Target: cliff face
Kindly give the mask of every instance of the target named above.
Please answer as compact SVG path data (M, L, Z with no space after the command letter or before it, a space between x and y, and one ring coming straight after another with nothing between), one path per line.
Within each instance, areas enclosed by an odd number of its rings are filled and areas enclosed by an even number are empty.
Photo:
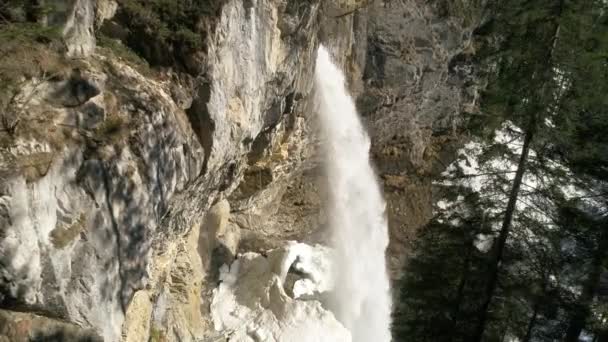
M372 154L383 182L387 201L391 242L388 252L390 269L393 278L398 278L414 232L428 222L432 214L431 179L444 169L458 143L460 125L463 119L463 113L473 112L477 106L479 85L473 63L474 48L472 33L474 26L480 19L480 2L468 1L444 1L424 2L414 1L373 2L369 9L367 60L363 77L364 89L358 100L359 110L367 120L372 138Z
M0 305L6 328L0 332L11 341L27 340L27 336L83 336L114 341L174 340L193 341L214 336L209 313L211 290L217 286L219 266L232 261L238 252L259 251L283 245L286 240L322 241L326 213L322 211L323 187L317 180L312 94L314 58L319 42L326 44L349 75L350 85L372 135L372 154L385 187L391 232L390 269L397 278L411 233L428 219L431 209L430 176L437 169L460 113L476 106L475 83L468 64L471 23L447 9L417 1L209 0L193 22L192 31L175 29L174 35L154 35L148 26L135 26L143 16L135 0L79 0L61 2L44 18L48 25L60 26L64 49L53 64L36 61L44 72L19 77L3 104L0 154ZM126 51L127 45L151 64L150 68ZM21 51L16 47L7 51L15 58Z

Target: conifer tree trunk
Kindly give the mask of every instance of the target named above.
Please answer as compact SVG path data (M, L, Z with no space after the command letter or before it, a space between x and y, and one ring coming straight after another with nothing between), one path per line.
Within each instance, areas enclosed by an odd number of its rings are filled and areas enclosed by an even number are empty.
M605 220L601 233L600 240L593 256L590 272L583 286L583 290L576 306L572 313L564 342L578 342L580 334L585 327L588 318L591 312L590 307L599 287L600 279L603 269L603 265L608 256L608 225Z
M472 341L481 342L484 334L488 317L488 310L492 301L497 286L501 263L503 259L504 251L507 239L509 235L515 210L519 192L525 172L530 148L535 132L536 122L535 118L536 114L532 113L530 123L526 131L522 150L516 173L510 193L501 228L498 238L493 248L494 256L489 272L489 279L483 295L484 301L480 313L478 324Z
M451 333L448 342L453 340L456 335L456 331L458 318L460 314L460 308L462 304L464 297L464 290L468 281L470 269L471 260L471 256L473 252L474 245L471 240L468 247L466 256L462 266L462 275L458 287L456 300L453 307L452 311L451 324Z
M546 299L547 289L549 285L549 274L543 274L542 279L542 285L540 291L540 293L536 296L533 308L533 312L526 330L526 334L522 342L529 342L532 340L534 329L536 325L538 320L538 316L544 301Z
M536 296L533 308L533 312L526 330L526 334L521 342L531 342L533 332L538 319L538 315L542 304L547 286L547 280L543 278L543 282L541 292L538 296Z
M473 336L472 342L482 342L488 319L488 311L497 287L499 274L507 239L511 230L512 222L521 185L526 169L526 165L532 141L536 133L538 116L541 113L548 110L548 104L554 101L548 91L547 84L553 76L552 71L552 67L553 53L557 44L560 28L559 18L561 18L564 7L564 0L557 0L555 6L555 11L554 15L551 19L555 25L551 39L548 45L547 53L545 58L538 62L543 65L541 71L542 77L539 83L542 85L539 94L541 98L537 104L530 109L530 120L526 129L522 150L516 173L510 193L501 228L498 238L493 247L494 257L489 272L489 279L484 294L482 307L478 319L478 323Z
M608 342L608 329L601 331L596 335L596 338L597 342Z
M535 327L538 316L538 313L540 306L541 297L538 297L534 305L533 312L532 316L529 322L527 329L526 334L522 342L530 342L531 340L534 327Z

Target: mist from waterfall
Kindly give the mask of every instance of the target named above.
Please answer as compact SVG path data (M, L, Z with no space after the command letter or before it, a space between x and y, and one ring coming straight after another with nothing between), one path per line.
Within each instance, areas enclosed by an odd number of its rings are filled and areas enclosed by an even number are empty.
M386 205L369 159L370 140L358 116L354 102L346 89L344 73L333 63L327 50L321 45L318 51L315 74L317 109L322 135L324 159L324 167L326 172L329 198L327 205L332 246L335 251L335 290L331 293L327 304L340 322L351 331L354 342L387 342L391 340L390 327L391 304L390 287L386 270L385 251L388 244L388 231L385 213Z

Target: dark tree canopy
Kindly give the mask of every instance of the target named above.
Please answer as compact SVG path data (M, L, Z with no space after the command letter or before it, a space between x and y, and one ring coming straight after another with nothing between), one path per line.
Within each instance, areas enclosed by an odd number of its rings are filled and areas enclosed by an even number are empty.
M600 0L515 0L489 2L486 19L476 31L477 59L489 82L482 98L480 113L471 116L468 127L472 142L464 146L438 182L436 217L420 231L413 255L405 269L393 328L399 341L502 341L514 339L521 341L577 341L584 336L603 342L608 332L606 294L608 268L608 2ZM479 241L484 236L486 248Z

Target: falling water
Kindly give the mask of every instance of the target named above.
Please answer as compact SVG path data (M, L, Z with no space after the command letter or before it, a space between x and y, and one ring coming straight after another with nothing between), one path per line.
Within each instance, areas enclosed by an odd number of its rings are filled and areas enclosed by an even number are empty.
M332 61L328 52L322 45L318 51L315 77L319 119L324 143L325 165L329 196L328 210L332 237L332 244L335 251L336 289L331 295L328 304L340 322L351 331L354 342L390 342L390 316L391 310L390 289L385 262L385 251L388 244L388 232L385 214L385 203L369 160L370 140L359 119L353 100L346 90L344 75Z

